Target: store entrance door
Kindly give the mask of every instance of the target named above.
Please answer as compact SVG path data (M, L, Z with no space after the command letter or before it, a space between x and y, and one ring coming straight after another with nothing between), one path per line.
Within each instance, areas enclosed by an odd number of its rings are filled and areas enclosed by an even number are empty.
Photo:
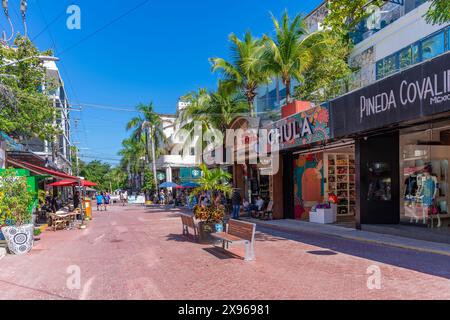
M356 141L356 160L357 182L357 202L359 209L357 212L357 225L366 224L399 224L399 133L395 132L366 138L361 138Z

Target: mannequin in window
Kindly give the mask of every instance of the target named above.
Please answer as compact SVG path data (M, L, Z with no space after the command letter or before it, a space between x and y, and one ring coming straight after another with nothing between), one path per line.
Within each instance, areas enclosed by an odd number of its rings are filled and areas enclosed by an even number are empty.
M431 168L427 167L424 171L421 182L420 195L422 199L423 215L423 224L426 224L428 215L430 209L433 205L438 190L437 185L437 178L431 174ZM418 222L418 218L417 220L416 222Z

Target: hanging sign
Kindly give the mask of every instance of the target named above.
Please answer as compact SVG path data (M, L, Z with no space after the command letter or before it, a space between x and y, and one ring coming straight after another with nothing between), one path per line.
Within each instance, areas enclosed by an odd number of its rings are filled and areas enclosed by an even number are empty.
M330 102L333 132L335 138L381 128L388 125L397 124L401 122L419 119L424 116L430 116L441 112L450 111L450 52L434 59L411 68L361 89L353 93L348 94Z
M279 149L281 150L328 140L330 136L329 119L330 121L328 106L322 105L296 114L289 117L273 123L272 127L268 133L267 140L270 146L279 143Z

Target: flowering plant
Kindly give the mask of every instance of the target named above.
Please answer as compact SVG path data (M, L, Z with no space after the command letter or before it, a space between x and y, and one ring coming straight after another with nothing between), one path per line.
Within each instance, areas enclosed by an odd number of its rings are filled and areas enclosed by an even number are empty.
M20 226L31 222L32 218L31 205L32 207L33 198L32 194L28 190L26 178L24 177L17 176L15 171L12 169L8 169L0 173L0 227L11 222L18 226Z
M320 204L316 205L316 209L329 209L331 208L330 204L326 203L322 204Z
M225 210L224 206L220 205L221 206L216 207L212 205L208 206L204 206L198 205L194 207L194 215L196 219L203 221L207 223L215 222L216 223L221 222L223 219L225 214Z

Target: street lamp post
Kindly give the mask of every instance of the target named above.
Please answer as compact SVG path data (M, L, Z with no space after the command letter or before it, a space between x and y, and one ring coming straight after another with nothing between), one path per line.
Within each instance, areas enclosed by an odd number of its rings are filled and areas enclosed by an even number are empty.
M33 59L37 58L43 61L57 61L61 60L57 57L52 56L36 55L38 56L33 56L24 58L19 60L13 61L6 64L0 66L0 68L1 68L17 64L18 63Z

